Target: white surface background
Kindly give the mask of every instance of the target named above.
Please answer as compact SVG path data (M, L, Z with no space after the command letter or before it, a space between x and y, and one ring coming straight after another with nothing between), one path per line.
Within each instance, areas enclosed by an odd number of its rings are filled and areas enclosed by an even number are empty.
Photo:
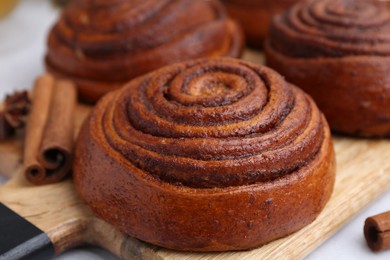
M36 76L43 72L43 61L46 45L46 36L49 29L55 20L58 14L58 10L51 5L49 0L22 0L15 11L8 16L0 21L0 100L8 93L15 89L25 89L31 87ZM376 201L343 228L330 239L306 258L311 260L320 259L367 259L384 260L390 259L390 251L374 254L366 247L362 232L364 220L368 217L385 211L390 210L390 191L377 201ZM116 259L115 257L101 249L94 247L83 247L63 254L55 259Z

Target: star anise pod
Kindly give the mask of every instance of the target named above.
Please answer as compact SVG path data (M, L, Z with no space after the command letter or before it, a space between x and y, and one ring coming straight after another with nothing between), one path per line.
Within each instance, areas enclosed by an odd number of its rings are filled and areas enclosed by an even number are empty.
M11 95L7 95L4 102L2 111L0 109L0 140L3 140L13 135L17 129L24 127L26 120L27 115L30 109L30 100L27 91L16 91Z

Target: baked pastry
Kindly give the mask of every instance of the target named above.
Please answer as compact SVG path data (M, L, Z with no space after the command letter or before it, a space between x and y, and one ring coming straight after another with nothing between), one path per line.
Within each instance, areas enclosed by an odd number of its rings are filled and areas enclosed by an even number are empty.
M335 131L348 134L362 136L390 136L390 37L390 11L383 2L373 0L316 0L299 3L286 13L277 17L273 21L265 50L267 64L285 76L287 80L295 84L311 95L325 115L331 127Z
M240 250L253 248L289 234L312 222L320 212L330 197L334 185L335 161L330 132L325 119L309 96L288 83L277 73L266 67L228 58L198 60L169 66L133 80L120 90L108 94L98 103L85 123L78 138L74 166L74 180L78 192L96 214L122 231L141 240L160 246L177 250L208 251Z
M229 14L235 19L240 22L245 33L246 39L250 46L257 48L263 48L263 42L266 37L268 33L269 26L272 19L275 15L280 13L286 10L294 4L298 2L298 0L229 0L222 0L225 5L227 9Z
M222 5L217 1L169 0L116 0L94 1L81 0L70 2L48 36L48 52L46 58L46 64L47 70L59 77L69 78L77 83L80 96L83 101L93 102L106 93L121 86L132 78L169 64L190 59L223 56L240 57L243 46L243 35L237 24L228 18Z

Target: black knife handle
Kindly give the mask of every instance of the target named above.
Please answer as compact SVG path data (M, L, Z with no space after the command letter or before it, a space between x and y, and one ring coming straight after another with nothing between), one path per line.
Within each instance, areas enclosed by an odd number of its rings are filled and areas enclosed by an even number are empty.
M33 259L51 259L54 255L54 247L47 234L1 203L0 204L0 260Z

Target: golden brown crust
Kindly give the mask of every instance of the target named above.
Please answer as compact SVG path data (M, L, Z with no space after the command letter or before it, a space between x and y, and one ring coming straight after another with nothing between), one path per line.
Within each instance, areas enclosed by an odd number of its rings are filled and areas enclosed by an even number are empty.
M242 26L248 42L252 47L258 48L262 48L264 39L265 39L268 33L270 23L273 17L278 14L286 10L294 4L298 2L298 0L222 0L227 9L230 15L239 22Z
M275 18L271 27L270 36L265 48L267 64L285 76L287 80L295 84L311 95L327 118L332 129L339 132L363 136L390 136L390 81L388 74L390 67L390 42L387 36L390 31L390 11L384 4L374 0L364 1L346 0L340 1L316 0L303 2L295 6L288 12Z
M328 200L333 189L335 166L332 141L327 124L312 100L303 92L284 81L282 77L270 69L242 61L226 59L198 60L166 67L132 81L123 88L108 95L100 101L83 127L77 143L74 170L75 184L80 194L98 215L121 230L139 239L164 247L180 250L207 251L238 250L253 248L289 234L312 222Z
M113 0L102 2L81 0L83 1L72 1L65 9L62 15L51 31L48 37L48 52L45 60L47 69L57 76L70 78L78 84L82 100L95 101L103 94L122 85L130 79L168 64L196 58L225 56L238 57L242 54L243 38L239 27L227 17L222 5L215 1L169 0L141 0L133 1Z

